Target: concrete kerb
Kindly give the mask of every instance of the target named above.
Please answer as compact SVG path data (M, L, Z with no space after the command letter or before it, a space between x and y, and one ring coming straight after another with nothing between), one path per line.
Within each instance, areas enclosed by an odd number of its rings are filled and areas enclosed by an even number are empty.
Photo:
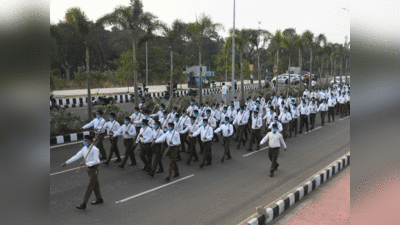
M350 151L327 166L308 179L267 206L261 206L257 208L257 212L239 224L240 225L257 225L266 224L270 223L273 219L275 219L285 211L313 191L319 186L334 175L344 168L350 164Z

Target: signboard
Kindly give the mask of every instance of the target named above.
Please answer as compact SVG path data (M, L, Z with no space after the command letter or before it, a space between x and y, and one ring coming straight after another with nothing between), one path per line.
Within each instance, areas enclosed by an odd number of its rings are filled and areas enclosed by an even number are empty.
M253 71L253 64L251 64L250 66L249 64L250 71Z
M278 71L277 66L273 66L275 67L273 68L275 73Z

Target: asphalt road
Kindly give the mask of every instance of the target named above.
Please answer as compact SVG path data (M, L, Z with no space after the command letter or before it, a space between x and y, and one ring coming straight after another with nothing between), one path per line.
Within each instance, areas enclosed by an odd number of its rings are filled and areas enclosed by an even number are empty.
M171 179L169 183L164 180L166 173L156 174L153 179L141 170L143 164L139 158L138 147L135 151L138 166L127 166L123 169L119 168L116 163L110 162L110 166L100 165L99 176L101 191L104 200L104 204L94 206L89 203L86 210L79 210L74 207L80 204L83 198L88 180L87 172L83 168L77 173L78 161L62 169L61 164L70 158L82 147L82 143L51 147L50 189L51 201L51 216L53 224L206 224L237 224L256 212L256 207L268 204L280 197L336 159L350 151L350 117L341 120L336 115L334 123L327 123L320 129L320 118L317 114L315 130L287 139L286 143L289 149L285 152L281 149L278 161L280 165L273 178L268 176L270 163L264 144L261 151L250 153L245 150L247 146L236 150L236 142L232 141L231 146L232 159L223 163L219 161L223 153L221 142L212 144L213 164L200 169L198 161L189 165L183 164L187 157L187 153L182 153L183 160L178 162L180 177ZM168 168L168 157L163 157L164 170ZM109 152L109 140L105 138L104 145ZM118 145L121 154L124 149L121 139ZM116 203L132 196L136 196L128 201ZM93 193L89 201L96 199ZM197 153L200 147L196 145Z

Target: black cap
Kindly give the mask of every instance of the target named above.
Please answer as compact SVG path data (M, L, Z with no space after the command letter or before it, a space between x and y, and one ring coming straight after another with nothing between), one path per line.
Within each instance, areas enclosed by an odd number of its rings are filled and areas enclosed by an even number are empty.
M208 119L205 119L204 117L203 122L208 122Z
M110 116L115 117L116 117L116 114L112 112L111 114L110 112Z
M134 109L139 110L139 107L135 107Z
M160 127L161 123L159 120L157 120L155 121L156 125L159 125Z
M275 122L272 126L274 128L278 128L278 126Z
M144 119L143 118L142 123L148 124L149 120L148 119Z
M103 111L101 110L96 111L101 115L103 115Z
M168 123L168 126L173 127L174 127L174 123Z
M192 116L191 115L190 119L196 120L196 117Z
M225 117L225 121L229 121L229 117Z
M84 138L89 140L92 141L93 141L93 137L90 135L85 135Z
M126 120L130 121L131 119L131 118L127 116L126 118L125 116L125 120Z

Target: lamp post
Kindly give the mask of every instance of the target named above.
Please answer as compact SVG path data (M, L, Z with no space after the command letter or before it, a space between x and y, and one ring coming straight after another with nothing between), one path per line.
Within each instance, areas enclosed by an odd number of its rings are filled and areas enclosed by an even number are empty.
M232 77L231 86L231 90L233 90L234 84L234 77L235 67L234 69L235 61L235 0L234 1L233 18L233 34L232 57ZM232 92L231 97L231 101L233 98L234 92Z

